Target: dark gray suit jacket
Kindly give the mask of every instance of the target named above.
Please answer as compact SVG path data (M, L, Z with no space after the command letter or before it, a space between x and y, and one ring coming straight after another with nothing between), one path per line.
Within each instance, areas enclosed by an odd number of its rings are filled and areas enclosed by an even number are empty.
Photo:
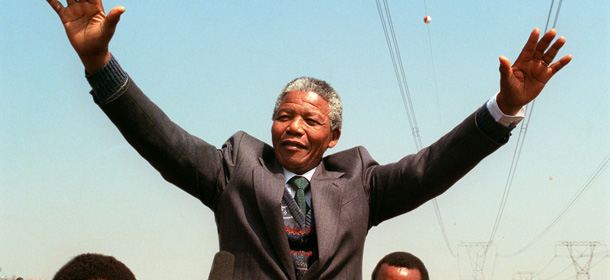
M273 148L243 132L236 133L219 149L188 133L175 124L141 92L132 80L128 79L120 89L107 99L97 102L133 147L161 173L164 178L199 199L215 213L220 250L235 254L235 268L234 279L295 279L295 272L284 227L280 205L284 189L283 172L274 155ZM364 242L369 229L385 220L410 211L445 191L486 156L502 145L489 138L477 128L475 113L434 144L395 163L384 165L376 163L363 147L357 147L325 157L316 170L311 182L312 202L315 215L315 226L318 242L319 257L305 275L305 279L361 279Z

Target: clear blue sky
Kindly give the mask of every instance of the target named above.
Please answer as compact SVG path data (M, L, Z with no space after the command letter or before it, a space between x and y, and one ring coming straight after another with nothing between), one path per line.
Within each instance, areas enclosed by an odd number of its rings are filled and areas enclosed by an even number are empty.
M206 279L214 256L218 249L214 218L209 208L167 182L132 149L92 101L81 63L69 44L57 15L44 0L2 1L0 17L0 233L0 276L51 279L57 269L75 255L91 251L114 256L126 263L140 279ZM287 82L300 75L325 79L339 91L344 104L344 126L340 142L330 153L363 144L380 163L389 163L416 151L389 55L375 1L171 1L105 0L106 9L119 5L126 7L110 49L138 85L177 123L208 142L219 146L232 134L240 129L270 143L271 111L276 96ZM540 279L574 279L575 270L566 247L558 245L560 241L599 241L592 262L591 279L607 279L610 269L607 245L610 241L610 171L606 167L590 185L587 181L610 153L610 19L610 1L563 1L556 28L568 41L559 55L573 54L573 62L553 78L536 102L510 192L484 270L485 279L519 279L519 272L533 272ZM498 91L498 56L505 55L513 62L534 26L544 30L551 1L388 1L424 146L432 143ZM515 130L512 140L437 199L452 254L445 243L431 202L371 230L367 239L363 271L366 279L379 259L391 251L404 250L418 255L426 264L433 279L472 279L472 263L465 242L488 242L501 203L519 132ZM551 227L547 228L582 188L586 190ZM545 234L520 254L510 257L546 230ZM425 7L433 22L424 25Z

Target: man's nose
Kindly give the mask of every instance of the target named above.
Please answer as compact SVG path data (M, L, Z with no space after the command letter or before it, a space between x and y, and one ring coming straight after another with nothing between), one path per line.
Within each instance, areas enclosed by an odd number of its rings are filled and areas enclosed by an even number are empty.
M297 134L302 134L303 132L303 119L301 118L294 118L291 122L289 126L288 125L289 132Z

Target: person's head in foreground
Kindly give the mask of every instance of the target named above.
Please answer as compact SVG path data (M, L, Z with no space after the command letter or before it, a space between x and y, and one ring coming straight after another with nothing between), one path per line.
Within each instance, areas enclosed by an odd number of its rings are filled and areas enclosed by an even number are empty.
M429 280L428 272L425 266L421 260L412 254L405 252L393 252L383 257L378 263L372 273L372 280Z
M51 280L136 280L135 276L127 266L113 257L99 254L89 253L76 256L62 267Z

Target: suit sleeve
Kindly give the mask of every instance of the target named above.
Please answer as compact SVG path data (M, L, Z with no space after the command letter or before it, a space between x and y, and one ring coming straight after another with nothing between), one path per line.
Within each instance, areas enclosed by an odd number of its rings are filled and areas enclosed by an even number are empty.
M138 88L134 81L127 76L113 58L100 72L87 77L93 88L92 93L95 101L118 129L131 146L155 168L160 172L163 178L179 187L188 193L198 198L208 207L213 208L217 198L224 188L227 180L225 174L230 172L224 168L231 165L225 161L232 159L230 148L224 150L220 150L206 142L190 134L176 124Z
M427 201L441 194L472 169L482 160L497 149L508 140L507 132L489 134L479 127L478 120L488 121L487 116L481 116L486 108L481 107L478 111L469 116L460 124L433 144L412 155L407 156L395 163L384 165L374 165L368 168L365 180L368 186L370 209L370 226L375 226L383 221L415 209ZM493 123L486 123L485 125L496 125Z

